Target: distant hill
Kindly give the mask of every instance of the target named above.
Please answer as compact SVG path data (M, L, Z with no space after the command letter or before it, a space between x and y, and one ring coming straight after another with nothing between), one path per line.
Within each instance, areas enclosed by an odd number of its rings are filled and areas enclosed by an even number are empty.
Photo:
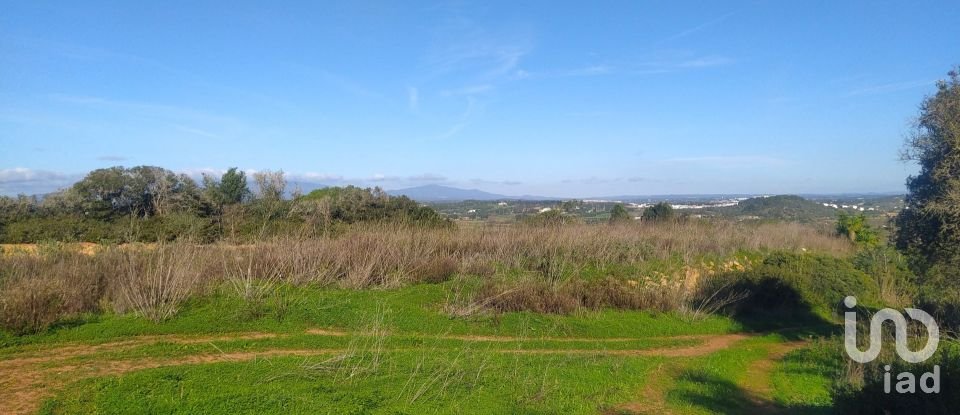
M509 196L491 193L475 189L463 189L439 185L426 185L422 186L387 191L388 194L396 196L403 195L415 200L427 202L446 201L481 200L490 200L513 199Z
M777 196L751 198L742 201L736 206L724 208L724 214L739 216L752 216L764 219L772 219L790 221L808 222L826 218L834 218L837 214L836 210L796 195L779 195Z
M470 200L484 201L507 200L532 200L536 201L553 200L563 200L556 198L527 195L515 196L511 196L487 192L476 189L464 189L439 185L426 185L422 186L392 190L388 190L387 193L394 196L403 195L415 200L423 202L456 202Z
M288 183L286 191L288 196L294 193L293 192L298 190L302 194L307 194L314 190L321 189L329 187L328 185L320 183L312 182L296 181Z

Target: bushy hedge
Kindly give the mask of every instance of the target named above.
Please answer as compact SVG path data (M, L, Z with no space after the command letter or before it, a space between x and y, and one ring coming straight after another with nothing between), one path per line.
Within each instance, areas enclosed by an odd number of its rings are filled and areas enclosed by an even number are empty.
M747 293L747 297L729 307L734 311L748 313L755 312L802 310L828 315L838 310L844 298L850 295L856 296L861 305L874 305L879 303L877 285L873 278L855 267L849 260L819 254L776 252L767 255L759 264L746 271L727 274L712 281L714 289L722 292L715 297L722 298L741 293Z
M64 209L40 208L37 201L22 200L23 209L15 209L11 203L1 204L0 229L0 243L34 243L48 241L110 243L137 242L159 242L181 240L208 242L224 239L247 241L276 236L310 237L328 233L339 225L360 222L381 222L406 223L430 227L450 226L452 223L430 207L420 205L407 197L391 197L377 189L345 188L326 188L292 200L272 199L253 199L241 204L223 205L212 211L198 210L173 210L165 213L145 216L87 214L77 209Z
M7 243L29 243L47 241L76 242L105 242L116 241L122 238L121 228L114 223L67 214L43 217L31 217L4 224L0 230L0 242Z

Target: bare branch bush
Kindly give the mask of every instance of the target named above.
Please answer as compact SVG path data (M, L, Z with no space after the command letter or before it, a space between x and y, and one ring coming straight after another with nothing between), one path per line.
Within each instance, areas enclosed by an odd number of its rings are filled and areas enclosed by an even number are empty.
M153 321L158 322L172 317L177 311L180 304L194 293L200 281L197 266L197 248L187 244L161 244L153 248L141 251L127 250L119 250L120 261L117 279L118 297L114 304L119 312L131 310Z

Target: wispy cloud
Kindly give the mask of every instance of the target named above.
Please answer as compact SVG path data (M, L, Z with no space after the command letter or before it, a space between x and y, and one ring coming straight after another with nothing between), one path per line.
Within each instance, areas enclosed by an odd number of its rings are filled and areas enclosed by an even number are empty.
M392 98L370 87L364 82L358 81L354 78L340 73L332 71L324 67L292 61L280 61L273 63L278 67L283 68L289 76L293 76L305 84L310 85L317 83L322 83L349 96L384 103L396 103L396 97Z
M467 96L467 104L465 109L453 124L445 131L435 138L438 140L444 140L452 138L461 132L471 121L477 111L478 101L472 96Z
M492 31L478 25L468 18L450 19L437 28L435 43L423 62L426 71L430 77L458 74L481 81L491 82L508 78L516 74L522 59L532 51L534 46L533 37L527 32L514 32Z
M366 180L372 182L380 182L395 181L399 180L399 177L395 176L386 175L381 173L376 173Z
M873 85L860 88L850 91L843 96L848 97L863 95L879 94L895 92L921 87L929 86L935 84L936 80L915 80L911 81L888 83Z
M75 174L70 174L45 170L39 170L21 167L17 167L6 169L0 169L0 194L10 195L21 194L38 194L47 193L70 186L74 182L78 180L82 176Z
M665 38L656 43L659 44L670 42L679 39L696 34L706 29L721 23L736 13L730 12L717 17L708 21L686 29Z
M305 173L296 173L287 175L288 181L299 182L307 182L326 183L341 182L346 181L342 175L325 173L309 172Z
M439 174L428 173L406 176L402 176L379 173L377 173L365 178L347 179L342 179L342 181L353 183L400 183L423 182L447 182L448 178Z
M150 102L130 101L102 97L65 94L51 94L47 97L53 101L66 104L95 107L147 117L166 122L172 127L186 132L199 133L210 136L215 134L192 127L184 127L185 124L201 124L213 126L224 129L230 129L235 130L243 128L244 123L235 118L216 114L202 110L188 107Z
M202 129L178 125L173 126L178 130L190 134L210 138L220 138L220 136L211 132Z
M611 183L622 181L622 178L610 177L588 176L590 177L572 178L564 179L559 182L565 184L574 184L595 185Z
M468 182L474 185L497 185L514 186L524 184L520 181L510 180L490 180L477 178L473 178Z
M206 167L200 168L188 168L179 170L178 173L185 174L191 177L196 179L200 179L204 175L209 175L217 177L221 176L228 170ZM248 173L250 172L245 170L244 173Z
M448 180L445 176L429 173L424 173L424 174L409 176L407 180L418 182L443 182Z
M437 55L428 61L434 74L438 75L456 72L470 71L476 77L480 79L494 79L513 74L523 57L529 53L531 48L522 44L504 44L488 43L484 41L475 41L456 45Z
M526 77L533 78L590 77L595 76L622 75L647 75L671 73L690 70L724 66L734 64L735 60L729 57L712 55L691 57L676 59L660 59L621 64L613 64L609 63L588 65L581 68L577 68L552 72L528 73Z
M711 155L709 156L677 157L661 160L662 163L673 164L693 164L706 165L718 167L730 167L746 165L786 165L792 162L789 160L773 156L761 155Z

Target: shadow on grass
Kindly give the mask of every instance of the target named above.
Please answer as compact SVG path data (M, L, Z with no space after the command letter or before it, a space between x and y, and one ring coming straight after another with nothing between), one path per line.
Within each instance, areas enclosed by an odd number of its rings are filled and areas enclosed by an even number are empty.
M831 413L831 408L819 406L808 406L804 405L785 407L745 389L726 379L696 370L689 370L681 374L676 388L668 393L668 398L684 406L689 406L714 413L735 414L826 414Z
M101 321L101 317L99 314L89 313L84 313L84 314L72 316L59 320L53 324L46 330L42 333L53 333L59 330L65 330L91 323L95 323Z
M831 313L823 310L815 310L808 300L793 285L778 277L753 277L735 274L727 276L729 282L719 289L717 297L722 298L745 294L745 298L729 305L722 310L748 331L759 333L777 332L787 340L805 340L815 337L830 336L841 332L842 328L838 323L825 317Z

